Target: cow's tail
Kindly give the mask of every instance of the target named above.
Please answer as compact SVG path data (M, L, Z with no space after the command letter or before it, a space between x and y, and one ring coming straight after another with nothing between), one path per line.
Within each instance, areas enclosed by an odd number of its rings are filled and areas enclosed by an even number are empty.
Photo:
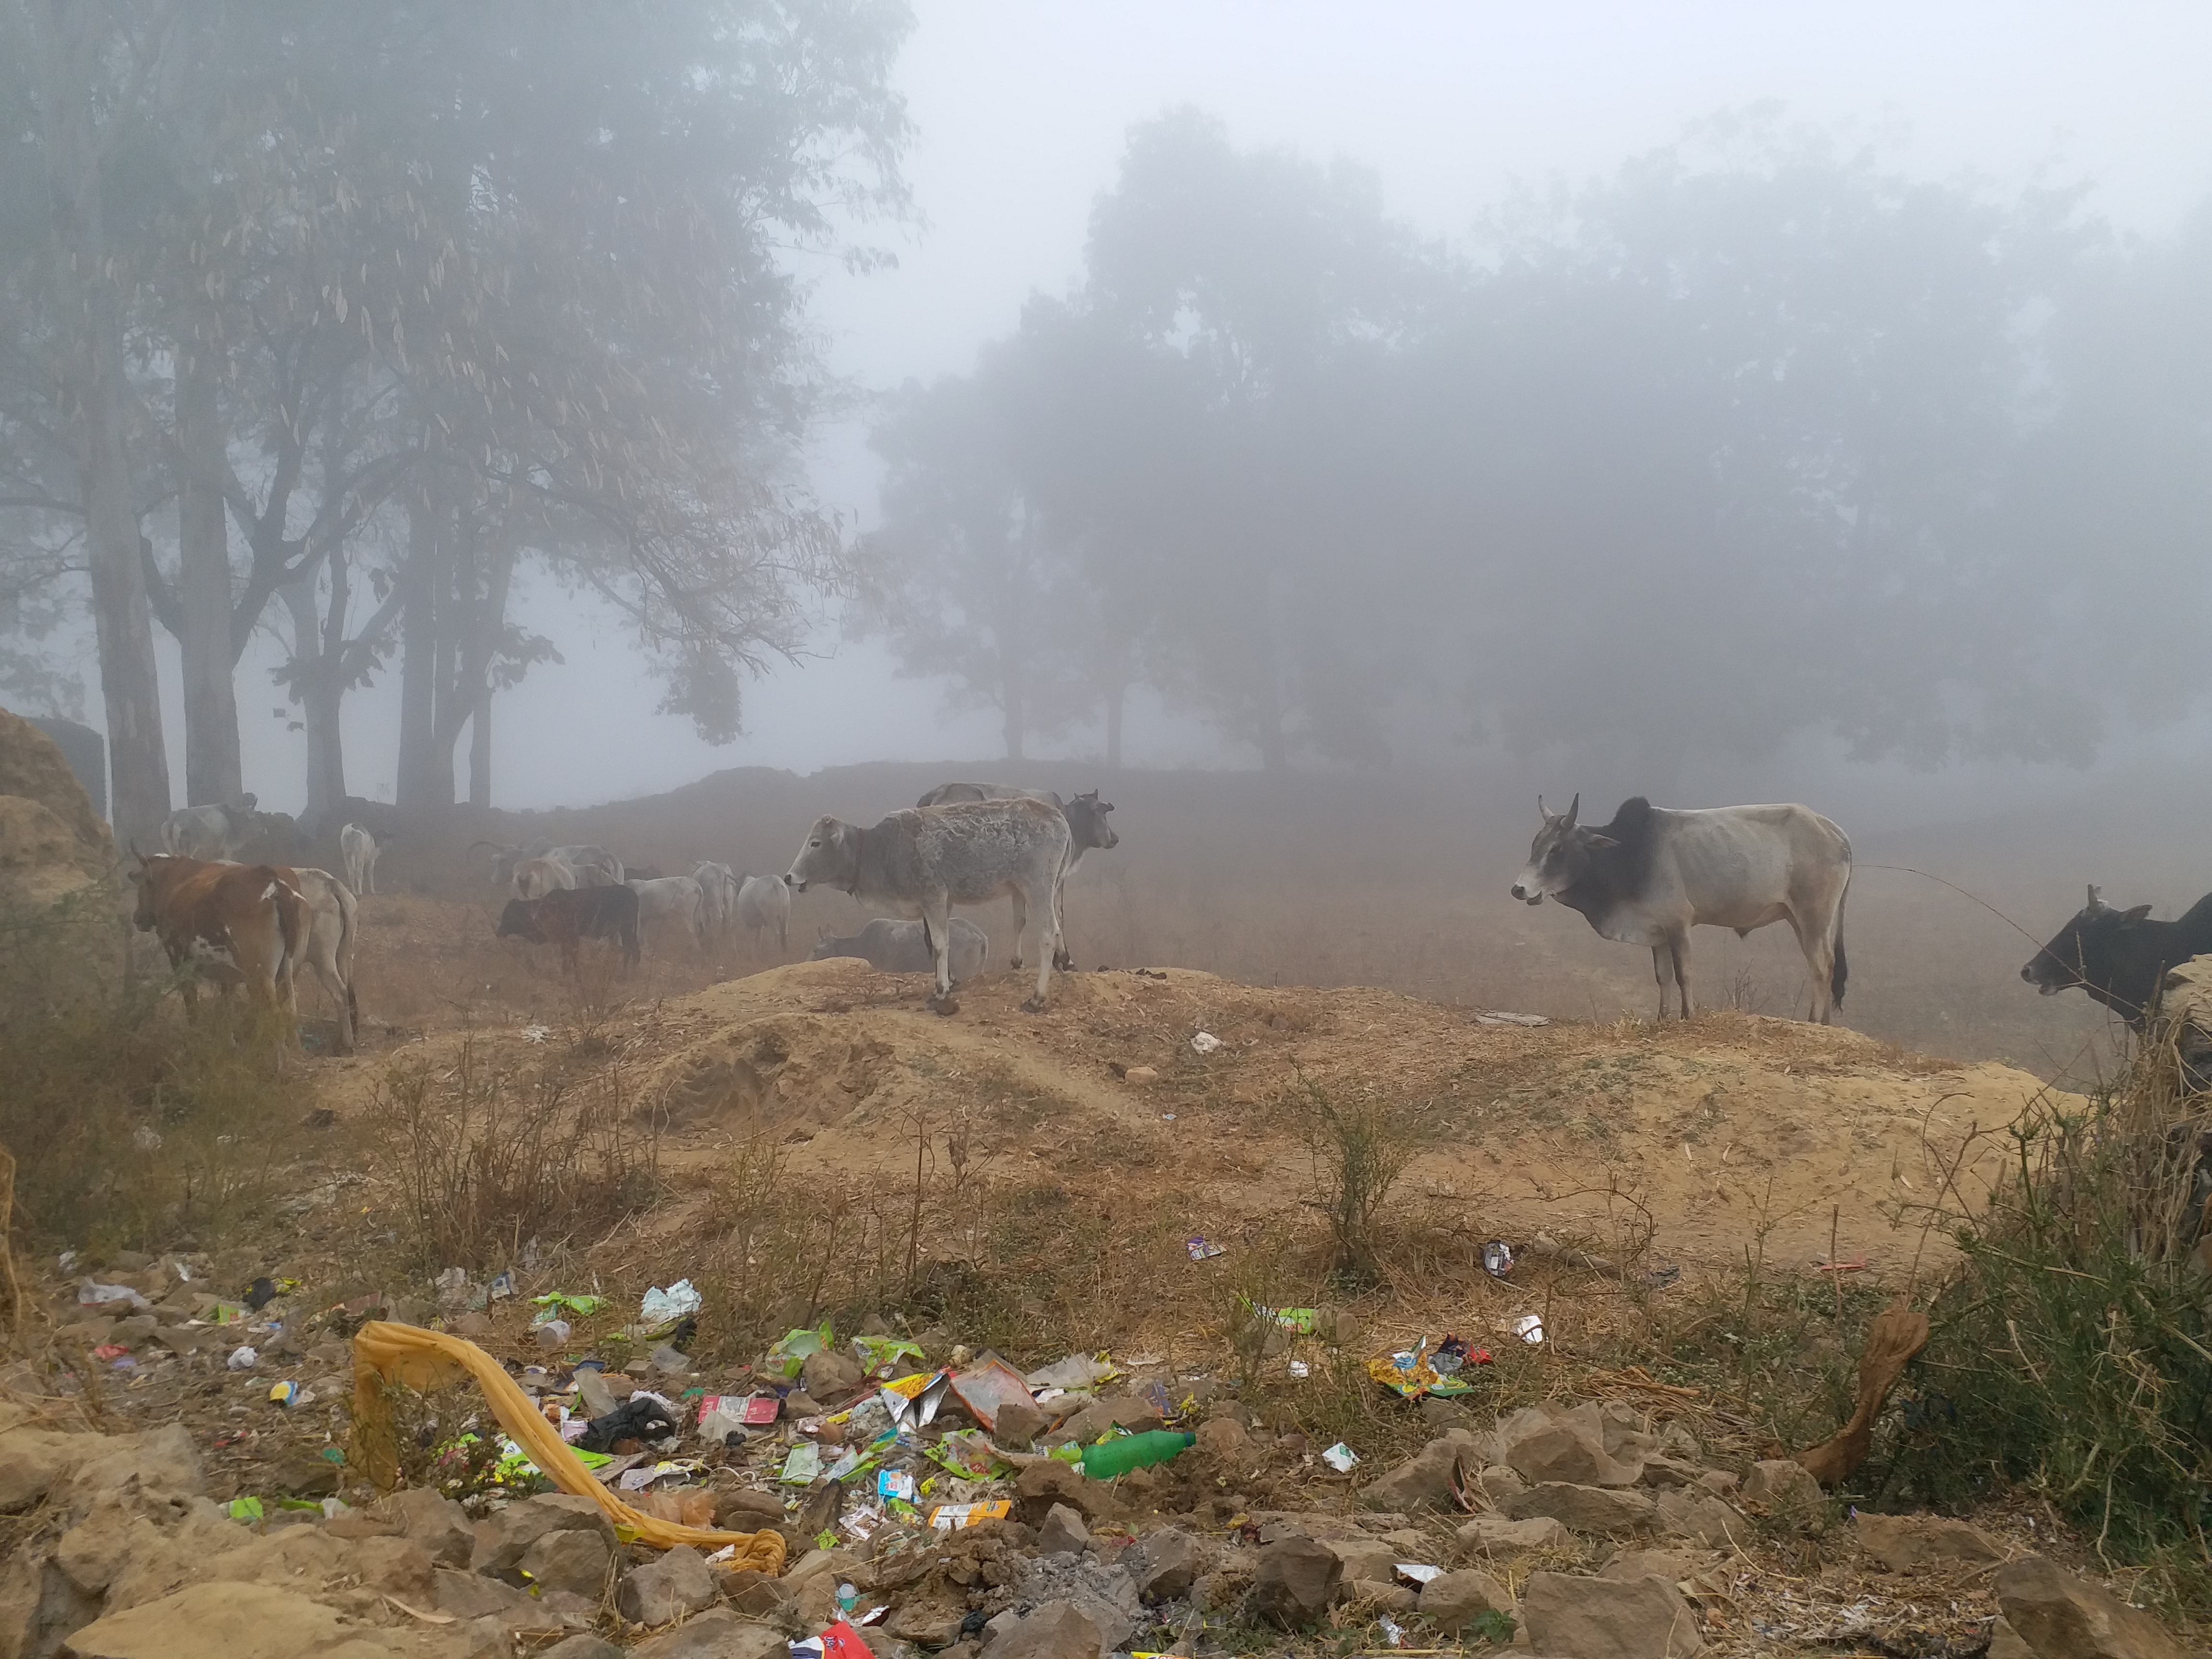
M354 957L357 932L357 900L351 891L342 884L338 890L341 915L341 935L333 956L343 983L347 1008L348 1024L358 1041L359 1016L355 991Z
M1847 874L1844 894L1839 897L1834 927L1831 980L1832 1001L1834 1007L1840 1008L1844 1003L1848 975L1848 965L1844 933L1844 907L1848 897L1849 878Z

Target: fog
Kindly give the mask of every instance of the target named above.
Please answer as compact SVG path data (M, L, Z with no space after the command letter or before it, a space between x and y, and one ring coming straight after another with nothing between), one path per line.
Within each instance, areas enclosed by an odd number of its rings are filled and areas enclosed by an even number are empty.
M1838 793L1887 823L1960 817L2206 750L2189 677L2157 665L2202 617L2201 406L2185 386L2127 432L2161 355L2130 322L2202 347L2202 207L2212 192L2212 15L2172 6L1569 6L1154 4L1092 9L923 3L879 62L850 47L837 112L798 112L833 161L787 187L819 210L726 226L698 247L796 276L773 347L799 363L781 407L685 407L684 353L730 349L706 316L635 381L683 464L643 457L626 481L568 483L561 460L610 441L533 408L493 408L442 501L455 546L520 538L494 680L489 801L505 808L584 804L669 788L719 768L932 759L1071 758L1152 767L1413 768L1557 762L1563 788L1687 799ZM408 759L404 635L397 621L349 684L308 696L284 603L270 601L236 667L237 776L267 805L297 810L323 792L435 801L471 793L465 718ZM15 507L72 493L67 444L42 463L24 439L0 550L16 568L0 622L0 698L106 723L106 665L75 576L84 521ZM129 369L146 409L132 489L157 567L180 570L179 489L161 473L185 434L181 336L164 300L131 322ZM764 533L745 471L811 504L802 574L843 548L855 565L770 592L716 574L728 547ZM394 491L370 504L351 551L356 628L429 534ZM222 397L232 465L258 491L272 465L244 327ZM186 767L186 647L166 617L151 632L173 802L197 798ZM40 430L28 367L41 280L17 272L11 434ZM527 525L482 492L510 448L550 478ZM1673 307L1622 319L1643 259L1684 285ZM159 292L181 221L143 220L145 292ZM1749 299L1698 270L1802 257ZM210 79L261 76L217 30L204 40ZM519 15L494 7L451 46L461 66ZM641 88L690 47L623 43ZM1026 584L1024 639L988 613L994 587ZM990 494L1002 544L979 562L974 502ZM1742 320L1731 367L1687 343ZM1219 229L1268 191L1280 210L1255 208L1248 247ZM412 362L391 382L448 422ZM600 507L682 500L650 526ZM584 246L521 216L547 259ZM270 190L330 187L312 156ZM1601 617L1588 604L1621 578L1638 592ZM1745 374L1792 390L1753 409ZM278 513L278 530L308 534L306 499ZM1278 233L1334 214L1310 247ZM249 557L233 502L234 592ZM333 615L327 574L304 615Z

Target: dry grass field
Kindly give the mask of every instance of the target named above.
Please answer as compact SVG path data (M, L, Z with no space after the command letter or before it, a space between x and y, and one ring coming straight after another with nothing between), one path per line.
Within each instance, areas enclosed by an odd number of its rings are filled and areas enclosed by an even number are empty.
M1529 909L1506 896L1535 823L1530 790L1438 775L1364 776L1127 771L1113 776L1048 764L1026 769L1024 780L1066 790L1103 786L1123 842L1085 861L1067 894L1067 927L1079 965L1196 968L1256 985L1371 986L1461 1006L1511 1009L1590 1022L1650 1015L1656 1003L1646 953L1597 939L1580 917L1553 904ZM1845 922L1851 975L1843 1024L1902 1048L1964 1060L2001 1059L2047 1078L2084 1079L2111 1066L2112 1034L2102 1012L2080 995L2039 999L2017 976L2032 949L2080 904L2085 882L2100 881L2116 902L2151 901L2170 916L2212 884L2212 864L2183 826L2202 820L2197 780L2171 782L2164 799L2089 793L2060 806L1914 830L1853 830L1857 865ZM493 940L497 907L484 854L465 850L476 835L603 842L629 860L672 872L708 857L756 872L781 871L820 812L870 823L949 776L992 775L1004 766L881 764L799 775L763 769L729 770L664 795L582 810L453 817L392 847L382 866L388 896L364 905L363 1006L374 1018L415 1030L560 1013L574 994L534 952ZM804 957L819 927L848 933L864 913L842 893L809 893L795 902L789 951L719 940L703 956L682 939L649 939L644 969L588 994L636 1003ZM1742 941L1714 928L1696 933L1695 982L1703 1006L1783 1016L1804 1006L1804 970L1787 928L1774 927ZM1002 964L1012 947L1004 907L977 914ZM1814 803L1854 830L1849 799ZM1586 802L1585 821L1602 822L1612 803Z

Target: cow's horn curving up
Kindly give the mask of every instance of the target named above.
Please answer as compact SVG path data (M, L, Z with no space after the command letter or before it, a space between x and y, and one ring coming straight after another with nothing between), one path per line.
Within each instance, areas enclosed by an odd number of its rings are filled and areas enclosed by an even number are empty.
M1575 828L1578 818L1579 794L1577 791L1572 799L1563 821L1563 827L1568 830Z

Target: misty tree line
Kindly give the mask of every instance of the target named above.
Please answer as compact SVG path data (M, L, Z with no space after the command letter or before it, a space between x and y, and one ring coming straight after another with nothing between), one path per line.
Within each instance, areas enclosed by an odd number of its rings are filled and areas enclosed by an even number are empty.
M236 665L258 630L282 645L281 685L307 735L310 812L343 798L343 699L391 665L400 678L400 803L451 804L458 743L470 734L470 796L489 800L492 697L555 649L516 625L510 600L524 561L611 603L666 684L666 704L722 740L738 730L740 677L804 641L814 595L849 586L854 550L802 488L796 448L836 388L819 364L795 251L866 261L856 226L903 211L904 108L886 78L909 21L896 0L677 0L567 5L509 0L0 0L0 694L21 703L66 704L71 672L52 659L76 608L89 603L110 744L117 826L141 833L170 810L170 757L155 683L155 628L175 636L184 661L184 794L193 802L233 799L240 786Z
M1584 189L1525 197L1450 247L1391 220L1368 173L1232 146L1218 122L1182 111L1133 131L1116 182L1093 206L1083 278L1066 298L1038 297L969 374L903 389L874 432L888 471L869 617L913 674L948 677L957 702L1000 712L1009 757L1054 733L1097 732L1118 763L1123 706L1140 684L1249 746L1265 763L1381 764L1410 743L1437 754L1462 742L1609 750L1657 781L1692 750L1753 757L1807 730L1838 734L1856 757L2087 759L2118 725L2181 715L2200 691L2212 556L2212 210L2157 241L2118 236L2073 191L1923 182L1759 115L1717 123Z

